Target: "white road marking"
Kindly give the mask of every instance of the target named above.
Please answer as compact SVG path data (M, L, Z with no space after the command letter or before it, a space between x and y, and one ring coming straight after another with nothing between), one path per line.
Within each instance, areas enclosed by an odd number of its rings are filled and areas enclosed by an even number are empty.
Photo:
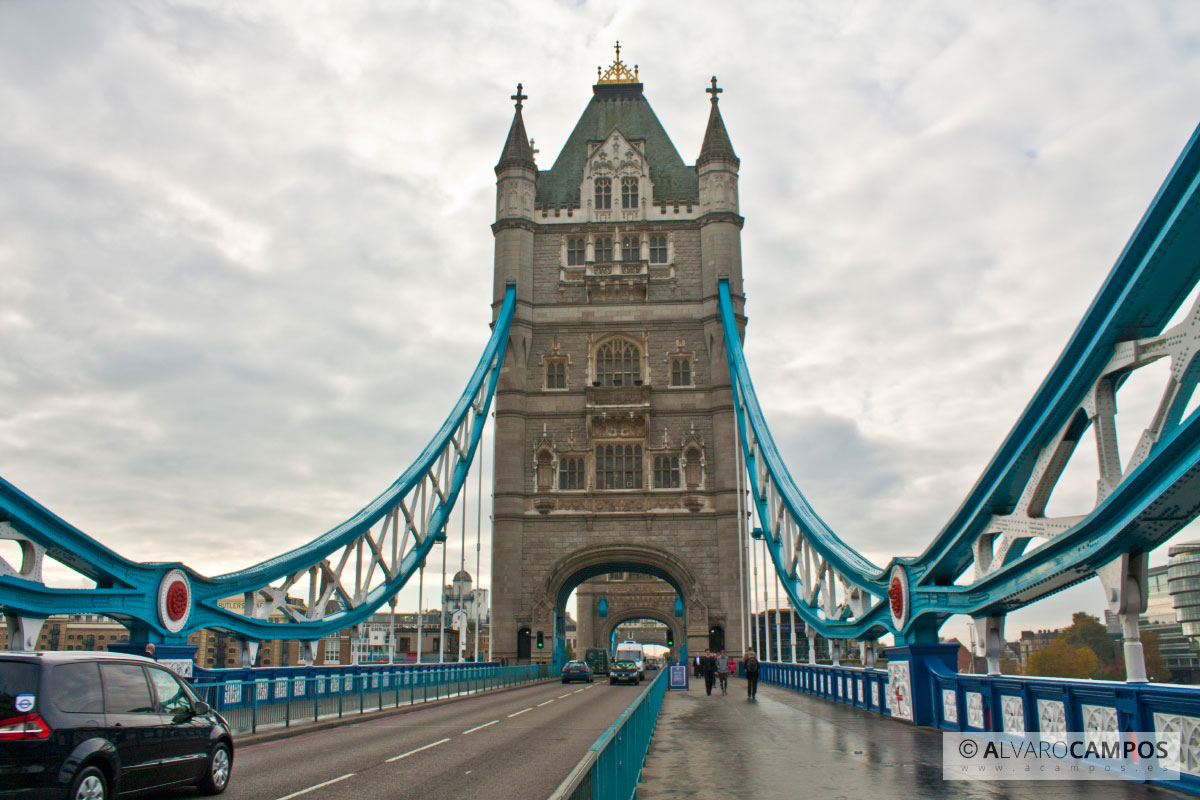
M280 800L288 800L308 793L324 787L341 781L353 776L356 773L349 773L342 776L310 787L293 793L277 799Z
M393 762L405 758L414 754L444 743L450 741L448 737L415 749L388 759L387 762Z
M584 691L585 688L587 688L589 687L586 687L582 688L573 692L573 694L577 694L583 691Z
M567 697L570 696L571 692L568 692L568 693L558 696L558 699L562 699Z
M544 706L555 701L554 700L553 698L542 703L537 704L538 706L539 707Z
M468 730L464 731L462 735L466 735L481 729L498 723L500 720L494 720L489 722L475 727Z
M532 710L533 707L529 707L517 712L507 715L510 718L517 716L526 712Z

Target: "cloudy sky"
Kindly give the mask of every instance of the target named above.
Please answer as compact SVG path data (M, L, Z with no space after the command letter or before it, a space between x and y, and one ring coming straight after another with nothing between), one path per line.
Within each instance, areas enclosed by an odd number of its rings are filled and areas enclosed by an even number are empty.
M74 2L0 2L0 474L114 550L140 560L181 560L209 575L245 566L315 537L359 509L403 471L445 417L489 334L495 165L510 121L515 83L526 87L526 124L547 169L588 101L597 65L608 65L617 38L683 158L693 163L705 128L708 77L719 76L725 121L740 158L748 359L773 429L803 490L828 523L875 561L920 552L965 495L1059 353L1200 117L1200 5L1188 2L798 2L747 4L634 2ZM1100 611L1100 592L1083 586L1011 616L1009 628L1059 626L1076 607ZM1052 514L1090 510L1096 470L1084 452L1049 506ZM1141 431L1162 383L1122 402L1122 430Z

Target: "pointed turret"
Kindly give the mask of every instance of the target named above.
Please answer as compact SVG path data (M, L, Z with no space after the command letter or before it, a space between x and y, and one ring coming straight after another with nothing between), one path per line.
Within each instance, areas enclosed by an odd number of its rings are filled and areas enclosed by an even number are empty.
M515 113L501 157L495 169L498 176L503 170L509 167L524 167L537 170L533 151L526 132L522 116L523 100L528 98L522 91L523 85L518 83L517 92L511 99L516 100Z
M702 249L706 254L703 264L702 285L707 296L716 296L719 278L729 277L731 289L736 297L741 295L740 231L744 221L739 213L738 190L738 174L740 162L734 151L718 106L718 96L723 90L718 87L715 75L711 81L711 87L705 90L711 95L711 110L700 154L696 162L701 210L700 222Z
M717 87L717 79L713 75L711 88L706 90L711 96L711 111L700 154L696 163L696 167L701 167L711 161L720 160L731 162L735 167L739 165L740 161L735 153L719 110L718 94L724 91Z

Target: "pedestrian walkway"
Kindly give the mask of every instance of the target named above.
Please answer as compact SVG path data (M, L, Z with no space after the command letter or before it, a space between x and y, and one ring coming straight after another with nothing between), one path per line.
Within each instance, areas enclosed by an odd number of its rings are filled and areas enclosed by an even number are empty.
M728 695L705 696L702 682L692 681L690 692L667 692L636 796L641 800L766 800L800 798L884 798L892 800L911 798L983 798L987 800L1050 800L1060 798L1178 800L1180 793L1125 781L1023 781L985 782L942 781L942 733L774 686L759 685L757 701L747 701L744 680L731 679Z

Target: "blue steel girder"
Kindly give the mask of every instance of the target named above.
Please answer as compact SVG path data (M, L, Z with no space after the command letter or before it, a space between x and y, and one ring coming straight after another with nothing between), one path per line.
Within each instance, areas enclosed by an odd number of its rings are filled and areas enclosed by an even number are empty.
M225 629L249 641L286 638L312 641L363 621L400 590L424 562L432 548L446 537L444 529L473 461L499 377L515 305L515 286L509 285L487 345L465 389L442 426L408 469L387 489L350 519L301 547L239 571L213 577L204 576L180 563L137 563L114 553L0 478L0 538L16 538L26 550L36 551L18 571L0 559L0 608L8 615L36 617L68 613L101 613L143 629L156 638L176 641L201 628ZM98 582L95 591L47 588L41 581L41 557L53 558ZM167 616L169 581L184 580L187 607ZM292 591L307 587L307 597L294 597Z
M873 565L838 538L812 509L783 464L757 401L743 355L728 283L719 283L721 310L750 499L775 570L795 611L821 635L871 637L887 630L907 638L921 626L936 628L950 614L989 615L1022 606L1085 579L1123 553L1149 550L1170 538L1200 512L1200 411L1183 420L1200 368L1200 305L1171 330L1163 330L1200 279L1200 128L1192 136L1059 359L961 506L920 557L893 558L884 569ZM1168 357L1172 370L1158 409L1124 468L1120 462L1115 440L1115 392L1132 371ZM1094 431L1102 458L1097 507L1077 517L1046 518L1045 504L1083 433ZM904 622L897 631L885 598L890 574L897 566L906 573L910 602ZM963 581L973 563L976 575Z

